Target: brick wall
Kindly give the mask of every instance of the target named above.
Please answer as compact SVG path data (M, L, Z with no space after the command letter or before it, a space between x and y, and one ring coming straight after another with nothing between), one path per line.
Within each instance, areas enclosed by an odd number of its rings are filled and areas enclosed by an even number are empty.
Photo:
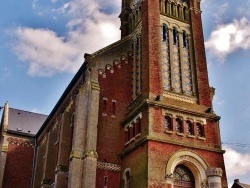
M7 155L6 166L4 175L2 188L26 188L30 187L32 174L33 161L34 153L34 148L30 146L25 145L9 144L8 153Z

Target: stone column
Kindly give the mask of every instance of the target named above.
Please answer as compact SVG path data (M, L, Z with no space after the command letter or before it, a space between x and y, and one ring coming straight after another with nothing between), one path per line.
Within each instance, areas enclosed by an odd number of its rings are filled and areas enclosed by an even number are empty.
M42 188L50 188L52 183L54 182L55 170L56 151L55 144L57 138L58 140L57 133L58 123L55 123L55 124L48 134L48 138L47 147L46 157L45 168L44 177L41 184L42 184Z
M208 181L208 188L222 188L221 178L223 173L222 169L220 168L210 168L206 170L206 174Z
M8 143L6 134L8 126L8 122L9 108L8 102L6 102L4 108L3 114L3 118L0 127L2 126L3 128L2 132L0 132L0 150L0 187L2 187L3 180L4 176L5 166L7 157L8 149Z
M36 156L35 168L34 173L34 177L33 186L34 188L41 187L41 183L43 176L43 169L44 164L43 160L46 149L46 138L47 140L46 135L42 140L37 147Z
M67 109L66 110L62 116L62 123L60 131L59 151L58 152L58 159L56 171L55 180L55 188L57 188L66 187L68 182L67 181L67 175L69 168L69 160L70 154L72 147L72 130L73 126L71 123L71 119L72 113L69 113ZM73 102L74 101L72 101L69 106L70 107L72 106Z
M83 180L83 184L82 188L95 188L96 186L96 174L97 158L98 156L96 151L97 141L97 129L98 119L99 103L99 99L100 91L99 84L96 82L92 81L91 84L91 90L89 95L88 114L87 132L86 139L86 149L84 153L84 159Z
M88 117L87 119L88 114L89 92L90 83L86 81L82 87L80 89L76 99L75 121L75 124L73 132L72 146L72 150L70 156L70 163L68 187L71 188L82 188L82 182L83 174L80 172L83 172L83 163L84 153L86 146L85 142L86 138L87 125Z
M8 149L8 145L2 145L0 156L0 187L2 187L3 180L5 167L7 155Z

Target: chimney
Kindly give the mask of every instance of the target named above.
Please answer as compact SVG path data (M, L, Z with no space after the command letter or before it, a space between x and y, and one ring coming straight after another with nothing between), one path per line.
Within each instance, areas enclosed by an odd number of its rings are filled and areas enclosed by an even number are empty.
M239 180L240 179L236 179L235 178L234 183L240 183Z

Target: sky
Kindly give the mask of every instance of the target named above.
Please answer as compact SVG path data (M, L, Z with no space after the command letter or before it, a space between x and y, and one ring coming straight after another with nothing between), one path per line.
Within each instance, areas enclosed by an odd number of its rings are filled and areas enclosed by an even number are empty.
M13 0L1 0L0 5L0 96L0 106L4 106L5 101L9 102L10 107L45 114L49 114L78 69L84 61L84 53L91 53L120 39L120 21L118 17L121 9L121 0L111 0L107 1L99 0L25 0L21 1ZM241 182L250 184L250 100L250 16L250 0L202 0L201 5L202 9L203 29L207 58L210 86L214 87L216 91L213 103L214 111L221 116L220 124L223 147L226 151L224 155L229 186L231 186L234 179L239 178Z

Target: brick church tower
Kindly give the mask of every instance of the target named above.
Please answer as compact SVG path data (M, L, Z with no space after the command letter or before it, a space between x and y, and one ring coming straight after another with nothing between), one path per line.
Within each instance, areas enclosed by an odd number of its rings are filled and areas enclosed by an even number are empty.
M227 188L227 183L219 129L219 117L213 112L212 103L214 89L209 86L201 19L200 0L122 0L121 23L121 40L114 43L92 54L85 54L85 61L67 88L36 136L36 158L33 179L33 187L80 188L119 188Z
M219 118L212 110L212 100L215 90L209 86L201 18L200 0L146 0L142 1L130 0L123 0L121 18L121 36L133 35L133 43L133 100L129 107L130 111L122 123L129 136L125 142L126 147L123 153L122 170L124 176L132 187L170 187L227 187L223 155L224 151L221 148L219 125ZM141 128L140 139L132 132L138 121L140 117Z

